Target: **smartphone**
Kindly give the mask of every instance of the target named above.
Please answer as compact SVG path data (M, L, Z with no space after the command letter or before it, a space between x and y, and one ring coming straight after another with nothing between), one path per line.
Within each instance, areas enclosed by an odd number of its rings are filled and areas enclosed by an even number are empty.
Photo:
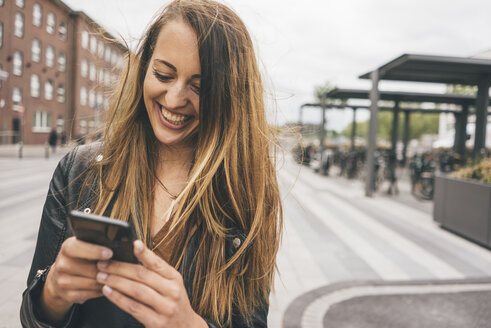
M115 260L133 263L138 263L138 259L134 256L133 247L133 242L135 238L134 232L129 223L99 215L89 214L78 211L71 211L68 218L69 225L72 231L74 236L80 240L91 243L107 247L113 251L113 255L112 259Z

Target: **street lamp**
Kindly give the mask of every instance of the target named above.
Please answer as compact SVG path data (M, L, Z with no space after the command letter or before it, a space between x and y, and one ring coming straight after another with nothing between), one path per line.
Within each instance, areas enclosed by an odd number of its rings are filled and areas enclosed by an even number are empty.
M25 108L23 104L19 104L17 105L16 106L17 110L20 115L19 137L20 140L19 145L19 158L22 158L23 156L23 142L24 122L24 118Z

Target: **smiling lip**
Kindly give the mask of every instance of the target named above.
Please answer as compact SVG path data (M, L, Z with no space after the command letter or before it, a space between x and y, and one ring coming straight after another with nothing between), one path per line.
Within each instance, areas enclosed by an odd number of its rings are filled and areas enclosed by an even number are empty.
M158 110L161 123L165 126L171 129L178 130L183 128L189 124L195 116L177 114L166 109L161 105L157 103Z

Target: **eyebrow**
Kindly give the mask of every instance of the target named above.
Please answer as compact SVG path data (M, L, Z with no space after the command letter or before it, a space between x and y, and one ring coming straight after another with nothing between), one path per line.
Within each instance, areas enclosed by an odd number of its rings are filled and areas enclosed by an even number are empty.
M168 62L162 59L155 59L154 61L161 63L165 65L171 69L173 71L177 73L177 68L175 66ZM195 74L190 78L194 79L196 78L200 79L201 77L201 75L199 74Z

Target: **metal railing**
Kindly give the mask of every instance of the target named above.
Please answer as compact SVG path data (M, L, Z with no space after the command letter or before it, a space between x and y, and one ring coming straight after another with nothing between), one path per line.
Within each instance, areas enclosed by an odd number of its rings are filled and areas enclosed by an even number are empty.
M18 150L18 158L23 158L24 154L24 144L20 137L20 133L19 131L9 130L5 131L0 131L0 144L3 145L17 145L18 147L17 152ZM49 146L48 142L44 142L44 156L47 160L48 159L50 154L49 150Z

